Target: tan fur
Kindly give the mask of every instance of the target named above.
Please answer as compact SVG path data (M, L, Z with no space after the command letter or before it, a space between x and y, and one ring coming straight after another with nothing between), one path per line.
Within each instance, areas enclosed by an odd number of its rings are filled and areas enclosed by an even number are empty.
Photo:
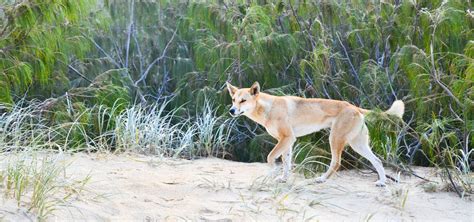
M377 185L383 186L385 181L385 173L381 162L372 152L369 146L368 130L364 122L364 114L370 111L355 106L347 102L335 100L310 98L309 99L291 96L274 96L260 92L260 85L256 82L249 88L238 88L227 83L227 87L233 100L233 105L231 109L233 116L244 115L263 126L271 136L279 141L267 157L267 162L272 165L279 156L283 155L282 159L284 164L285 169L282 180L286 180L291 168L291 151L297 137L307 135L325 128L330 128L329 142L330 142L332 158L331 163L327 172L317 179L318 182L323 182L333 174L339 168L341 161L341 155L347 143L357 152L369 160L377 170L379 177ZM401 117L404 110L403 102L397 101L387 113Z

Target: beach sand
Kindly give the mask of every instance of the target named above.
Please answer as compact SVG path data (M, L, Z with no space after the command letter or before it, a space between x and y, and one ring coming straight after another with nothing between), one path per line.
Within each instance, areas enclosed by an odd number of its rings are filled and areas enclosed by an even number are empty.
M401 183L389 182L385 188L375 187L376 174L354 170L342 170L323 184L314 183L312 179L306 179L301 175L294 172L287 183L276 183L269 177L270 167L263 163L242 163L213 158L207 158L195 160L170 159L131 154L79 154L62 154L61 160L69 164L64 173L64 177L84 178L90 175L90 180L77 196L56 207L55 211L45 219L49 221L188 221L370 221L474 221L473 200L461 199L454 193L440 191L431 193L425 192L423 188L424 181L412 176L400 176ZM0 221L22 221L35 220L35 212L28 212L25 206L17 207L16 202L1 195L0 200ZM420 175L441 183L434 168L414 167L415 171ZM396 176L395 172L388 170L390 175Z

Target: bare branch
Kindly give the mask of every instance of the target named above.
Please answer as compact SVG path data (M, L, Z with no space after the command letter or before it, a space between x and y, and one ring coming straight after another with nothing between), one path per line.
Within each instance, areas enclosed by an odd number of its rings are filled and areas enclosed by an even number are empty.
M113 58L106 52L105 51L94 39L88 36L83 33L82 35L90 40L96 47L99 51L103 53L106 57L110 59L112 63L117 67L115 68L124 68L119 64L117 63L114 58Z
M151 63L149 64L147 68L141 75L140 79L139 79L134 83L137 87L138 83L139 83L145 80L152 67L166 56L167 51L171 43L174 39L176 35L178 28L176 28L171 38L168 42L163 50L162 54Z
M360 80L359 75L351 61L351 60L346 48L342 42L340 37L339 33L336 33L337 38L343 50L347 60L351 68L353 75L355 78L360 88L360 91L364 94L367 99L368 97L367 101L372 105L373 105L371 100L369 96L365 93L364 89L360 86L362 85Z
M447 167L446 165L445 168L445 169L447 173L448 177L449 180L452 186L452 187L461 199L463 196L459 190L456 184L453 180L450 172L448 168Z
M135 32L136 32L136 30L134 27L134 34L132 35L136 46L137 48L138 55L139 61L139 73L142 73L143 71L143 58L140 45L136 36L137 36Z
M463 108L464 107L463 105L451 91L443 82L441 82L439 73L437 69L436 68L434 57L434 42L437 25L435 25L431 34L430 51L430 59L431 61L432 71L434 78L435 82L455 101L459 106Z
M90 83L94 83L92 81L82 74L76 69L70 65L68 63L68 67L78 75L82 77L84 79Z
M125 68L128 68L129 58L130 42L131 40L132 30L134 23L134 5L135 1L133 0L132 0L131 7L130 11L131 9L130 21L127 32L126 52L125 59Z
M346 48L342 42L340 37L339 33L336 33L337 38L342 48L350 66L352 73L356 80L357 80L358 84L360 84L359 74L357 72L354 66L351 61L348 53Z

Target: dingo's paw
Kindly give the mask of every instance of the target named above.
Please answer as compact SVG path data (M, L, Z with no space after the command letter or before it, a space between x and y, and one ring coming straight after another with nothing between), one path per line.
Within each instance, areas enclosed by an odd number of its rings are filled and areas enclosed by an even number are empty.
M384 181L381 181L379 180L375 182L376 187L385 187L386 186Z
M278 176L280 171L278 167L276 167L272 168L272 169L268 171L267 176L267 177L272 178L274 178Z
M268 164L273 167L275 166L276 159L272 157L270 156L271 155L267 156L267 164Z
M317 183L324 183L326 180L326 178L322 176L321 176L315 179L316 184Z
M282 175L282 176L277 177L274 181L278 183L286 183L288 179L288 177Z

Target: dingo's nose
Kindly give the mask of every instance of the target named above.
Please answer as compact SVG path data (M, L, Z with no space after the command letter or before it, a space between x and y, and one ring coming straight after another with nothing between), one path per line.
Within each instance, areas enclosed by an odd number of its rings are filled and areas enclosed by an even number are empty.
M229 111L229 112L231 115L235 115L236 110L233 108L232 107Z

